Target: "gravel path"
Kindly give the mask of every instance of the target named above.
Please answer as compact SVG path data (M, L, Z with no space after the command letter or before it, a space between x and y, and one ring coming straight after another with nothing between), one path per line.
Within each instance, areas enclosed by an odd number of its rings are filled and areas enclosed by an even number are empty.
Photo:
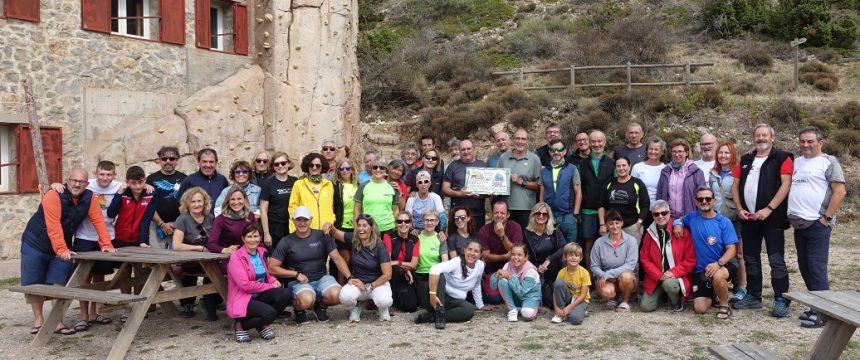
M730 321L716 320L712 314L696 316L689 307L681 314L670 313L667 309L648 314L638 312L636 303L631 314L619 314L605 310L601 302L593 302L583 326L549 323L550 312L543 308L536 322L507 323L500 307L492 312L479 312L472 321L464 324L449 324L445 331L437 331L430 325L416 325L411 322L413 314L397 313L389 323L378 323L374 312L365 311L359 324L346 323L347 311L339 306L329 310L332 320L329 324L312 322L299 326L290 320L275 323L277 338L271 342L265 342L252 332L254 339L250 344L238 344L233 341L229 320L222 313L220 322L211 323L203 320L201 310L195 319L167 318L158 310L145 320L128 355L129 359L158 359L168 358L201 359L317 358L322 359L415 357L419 359L460 358L482 359L487 358L506 359L527 356L531 358L558 358L581 354L601 359L646 359L664 357L695 359L711 358L706 347L713 344L744 342L756 343L788 359L803 358L821 331L800 328L796 317L806 309L792 305L792 318L776 319L769 316L770 299L766 299L765 311L736 311ZM31 312L22 295L3 289L0 293L0 357L9 359L46 358L84 359L105 357L121 327L117 324L94 326L89 331L63 337L55 335L45 349L30 349L27 345L33 336L27 333L32 321ZM834 290L860 289L860 226L851 225L837 228L831 251L831 282ZM786 257L791 274L791 289L803 289L792 245L788 245ZM17 261L2 261L0 265L0 280L19 276ZM860 359L860 336L856 332L843 359ZM75 303L65 319L67 324L74 324L80 313ZM769 286L765 284L765 297L772 297ZM114 320L118 320L119 313L112 313ZM765 280L770 275L765 265ZM786 244L794 244L790 236Z

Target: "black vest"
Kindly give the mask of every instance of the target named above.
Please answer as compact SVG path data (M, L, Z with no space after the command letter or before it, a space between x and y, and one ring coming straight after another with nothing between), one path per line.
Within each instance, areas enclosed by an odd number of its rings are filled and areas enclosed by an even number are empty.
M786 158L793 158L792 154L772 148L769 155L762 165L757 189L756 208L757 209L745 209L753 213L766 207L774 197L782 184L782 180L780 174L780 169ZM763 226L787 229L789 225L787 218L787 207L788 199L786 198L772 213L766 220L761 222ZM740 161L741 171L741 176L739 186L739 193L741 205L746 208L746 204L744 196L744 190L747 178L755 158L755 154L747 154L742 156Z
M93 195L92 191L85 189L78 199L77 203L73 202L69 189L67 187L64 192L59 195L62 210L61 217L61 225L66 245L71 250L73 236L81 223L87 219L89 209ZM31 217L26 226L22 236L22 243L25 243L45 253L54 253L49 237L45 220L43 206L40 204L35 214Z

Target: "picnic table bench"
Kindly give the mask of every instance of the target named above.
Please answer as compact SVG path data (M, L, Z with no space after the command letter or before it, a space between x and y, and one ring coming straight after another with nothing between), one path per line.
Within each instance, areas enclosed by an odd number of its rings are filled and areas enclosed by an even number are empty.
M817 311L827 322L809 354L808 359L839 359L856 329L860 324L860 292L854 291L827 291L808 291L784 293L785 297L811 307Z
M709 352L718 358L724 360L779 360L778 356L759 346L754 344L743 344L715 345L709 346Z
M63 318L73 300L89 301L110 306L132 306L129 316L108 355L108 359L124 359L151 304L160 303L167 314L179 314L172 301L184 298L216 293L226 300L226 279L219 266L219 262L228 259L228 255L205 252L185 252L160 249L133 247L119 248L115 254L97 251L77 253L71 257L78 265L65 287L42 285L19 286L9 290L26 294L28 302L57 299L57 303L52 308L31 344L35 346L44 346L49 341L53 331ZM183 287L179 279L174 276L171 264L199 263L212 283L195 286ZM96 261L109 261L118 262L122 265L110 280L89 284L85 281L89 276ZM142 287L139 295L121 293L113 291L128 286ZM165 290L161 283L166 280L173 280L175 287Z

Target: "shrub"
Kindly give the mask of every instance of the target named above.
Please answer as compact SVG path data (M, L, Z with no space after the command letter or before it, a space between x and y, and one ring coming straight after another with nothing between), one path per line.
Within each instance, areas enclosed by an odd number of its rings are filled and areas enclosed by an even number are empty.
M845 128L857 130L860 130L860 104L856 101L850 101L836 109L834 117L838 128Z
M831 92L837 90L838 85L833 79L829 78L819 78L813 83L814 87L820 90L827 92Z
M754 31L758 32L764 30L768 22L771 13L770 2L766 0L718 0L707 3L704 10L704 18L706 29L715 36L722 38L732 38L740 35L742 31Z
M531 102L528 95L525 91L514 86L508 86L508 87L500 89L493 96L506 110L511 111L524 108L531 108Z
M528 129L533 125L538 118L538 115L536 111L527 109L520 109L513 112L509 113L506 117L507 122L515 128L519 128Z
M770 104L767 111L767 114L771 124L776 127L790 125L788 126L799 124L803 117L803 111L801 107L797 102L790 98L782 97Z
M513 16L516 10L514 6L503 0L435 0L431 1L421 0L409 0L407 6L409 10L407 15L412 22L422 27L433 25L447 35L456 35L463 32L473 32L485 27L490 28L497 27Z
M729 90L732 94L741 96L753 93L756 93L760 91L758 84L751 80L748 79L744 79L736 82L731 82L729 86Z
M717 87L713 86L707 86L699 89L697 92L699 99L697 103L698 106L709 108L716 108L722 106L724 102L724 99L721 92Z
M575 123L578 124L578 131L582 131L594 129L598 129L605 132L613 125L609 114L601 110L595 110L576 118Z
M781 0L776 7L771 23L772 32L777 37L786 41L796 38L807 37L809 46L851 48L860 31L855 21L847 16L834 21L828 2L824 0Z
M575 31L573 23L561 17L554 17L546 20L536 17L525 20L517 29L507 36L505 40L507 48L514 54L522 59L548 59L557 56L564 44L572 41L572 35Z
M817 60L821 61L825 63L832 64L836 63L842 59L842 55L838 52L834 50L826 48L817 48L813 52Z
M659 63L666 60L668 52L672 39L668 30L657 21L642 14L637 13L611 23L606 32L596 28L583 28L575 34L572 42L567 43L561 53L562 58L577 65L592 65L623 64L627 62L634 64Z
M854 151L850 151L850 147L860 144L860 131L851 129L847 130L841 130L836 132L832 135L830 139L832 143L843 149L843 154L847 154L856 157L860 157L860 154L858 154Z
M816 118L808 119L807 125L816 127L820 129L826 133L829 133L836 129L835 124L829 119L825 117Z
M744 65L745 69L764 73L769 71L773 65L773 57L767 50L767 49L760 44L750 43L745 43L734 55L740 63Z
M828 66L818 61L811 61L800 66L798 70L799 75L799 80L804 83L812 85L820 90L827 91L833 91L838 87L839 79L833 70Z

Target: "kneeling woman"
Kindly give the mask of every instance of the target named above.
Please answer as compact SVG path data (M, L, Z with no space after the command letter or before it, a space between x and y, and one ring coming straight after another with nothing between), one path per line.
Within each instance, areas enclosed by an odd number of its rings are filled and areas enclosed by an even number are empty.
M490 284L493 289L499 289L501 295L504 300L508 310L507 316L509 322L518 322L518 313L522 315L525 320L532 321L537 315L541 299L541 289L540 276L536 267L527 260L526 248L525 244L514 244L510 251L510 261L492 275Z
M292 300L290 291L282 287L281 283L269 273L264 259L265 249L261 246L260 226L255 222L246 225L240 234L244 245L232 253L227 266L228 282L228 293L226 311L228 316L234 319L235 339L239 342L247 342L251 340L248 330L253 328L257 330L263 339L270 340L276 336L270 325L276 320L278 315Z
M430 268L429 283L429 299L430 309L426 312L421 314L415 319L415 323L435 322L436 329L444 329L447 322L464 322L469 320L473 317L475 308L491 311L493 307L484 305L482 300L481 283L480 283L484 269L484 262L479 259L482 251L482 246L480 242L471 239L466 245L462 256L434 265ZM467 291L471 291L475 300L475 306L466 301Z
M623 225L623 219L620 213L614 209L608 211L605 217L608 233L595 241L591 253L591 273L597 280L596 291L606 301L609 308L618 312L630 312L629 300L637 281L634 273L638 260L638 241L630 235L622 231ZM620 294L620 303L618 300Z
M362 308L368 299L372 299L377 308L380 321L390 321L389 309L393 302L391 288L389 282L392 270L390 258L386 248L380 238L379 231L373 219L369 216L359 215L355 224L355 233L346 237L356 237L352 239L346 239L346 243L352 243L351 263L352 269L352 275L340 292L339 297L340 303L351 309L349 317L350 322L359 322Z

